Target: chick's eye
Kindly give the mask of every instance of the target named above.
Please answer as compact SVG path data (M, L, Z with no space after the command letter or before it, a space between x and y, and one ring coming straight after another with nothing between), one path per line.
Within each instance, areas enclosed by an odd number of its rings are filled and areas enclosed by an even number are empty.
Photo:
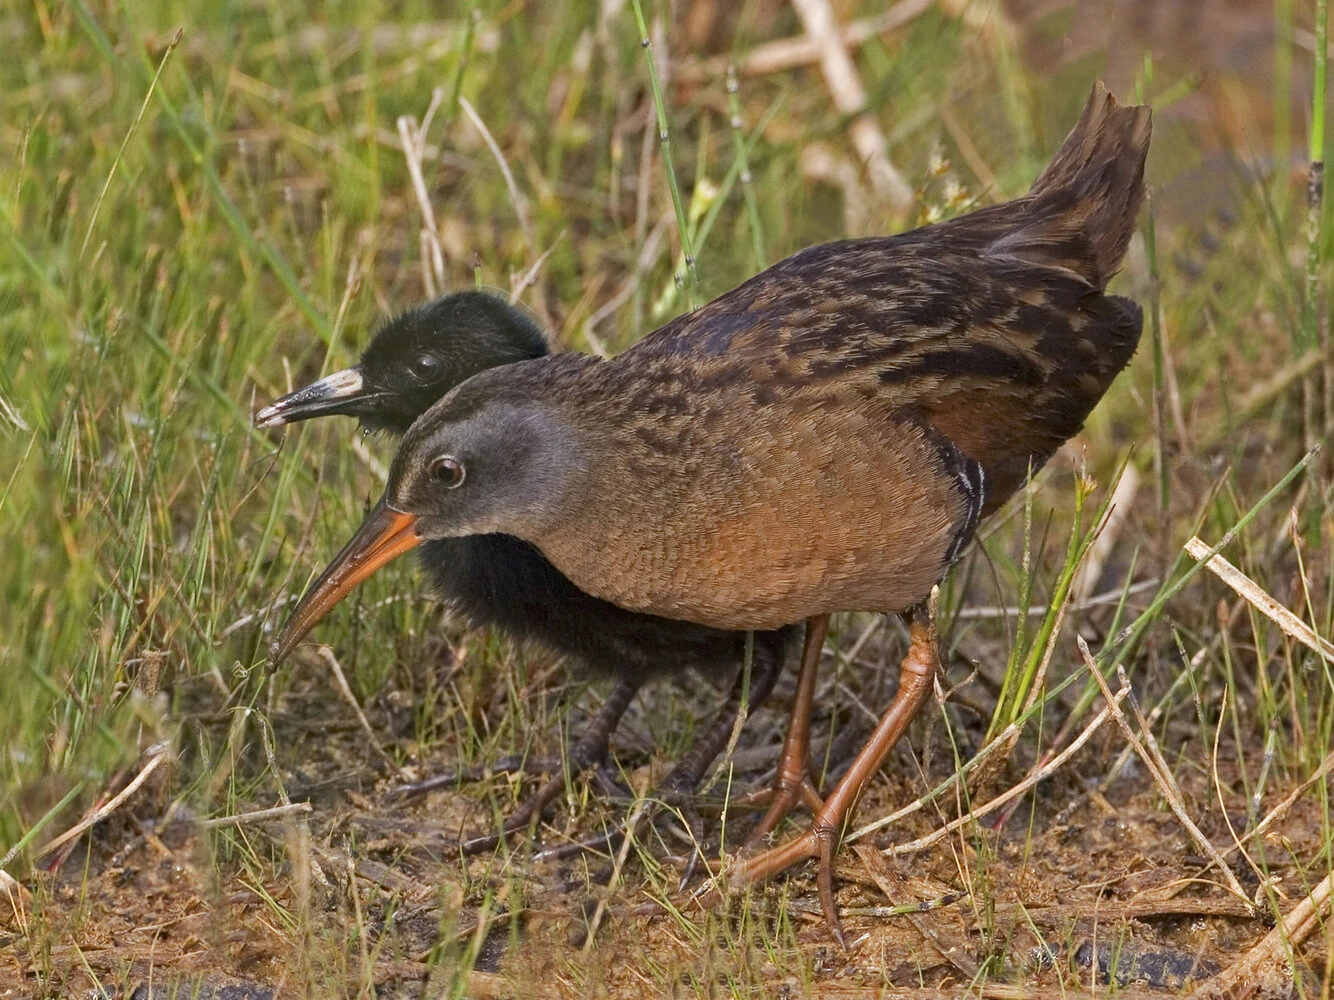
M441 485L450 489L456 488L464 483L465 475L465 469L461 462L451 456L440 456L433 461L430 470L432 478Z
M413 374L420 378L427 378L432 376L437 372L440 362L435 355L425 353L416 357L411 364Z

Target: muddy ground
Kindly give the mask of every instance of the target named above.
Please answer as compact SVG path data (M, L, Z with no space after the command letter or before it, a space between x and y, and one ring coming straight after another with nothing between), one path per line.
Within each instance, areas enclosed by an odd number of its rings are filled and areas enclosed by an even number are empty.
M652 746L645 713L636 706L616 742L614 763L594 778L574 782L540 828L483 857L460 861L458 836L488 830L536 779L499 774L407 801L393 791L405 780L450 767L447 758L421 760L392 774L313 656L272 717L278 766L289 801L312 803L309 814L206 831L165 797L178 784L164 771L50 869L32 873L20 918L44 929L35 939L17 936L13 916L0 934L0 996L57 995L255 997L368 991L378 996L661 995L959 995L972 986L986 996L1051 995L1113 982L1132 992L1177 993L1228 966L1272 929L1271 908L1254 910L1222 884L1137 758L1108 777L1126 741L1108 724L997 826L998 813L966 826L924 852L885 857L874 850L927 835L962 811L954 793L841 851L837 895L851 949L838 948L820 914L810 865L757 890L733 894L706 915L675 884L687 857L683 828L671 814L642 834L621 865L608 849L534 861L533 850L571 843L615 826L636 804L630 789L644 786L669 763ZM965 743L981 732L967 705L986 690L975 676L956 691L947 711L933 704L892 758L857 812L862 822L912 802L953 771L950 733ZM1235 852L1231 869L1247 894L1288 910L1311 889L1304 866L1322 853L1321 798L1303 795L1248 850L1268 873L1268 884ZM737 843L758 814L742 800L767 782L780 741L792 680L786 677L772 700L751 719L733 757L729 843ZM1216 775L1183 755L1197 735L1189 718L1158 733L1165 747L1179 734L1176 775L1190 816L1216 845L1247 829L1248 816L1223 816L1213 782L1236 794L1235 764L1220 747ZM411 726L389 691L366 707L382 751L411 761ZM833 742L844 763L865 724L853 703L826 687L816 733L842 727ZM1033 754L1021 743L1012 761L971 789L976 803L1022 779ZM1319 992L1329 954L1319 933L1301 953L1304 992ZM708 858L716 858L723 781L701 796ZM263 740L251 738L237 766L238 778L264 770ZM596 688L572 688L571 728L596 706ZM253 785L249 806L263 809L281 795L272 781ZM722 693L683 680L679 693L705 707ZM866 699L883 669L851 673ZM1259 816L1293 790L1270 787ZM553 729L534 750L557 751L560 732ZM221 727L223 716L200 716L197 725ZM871 659L893 657L893 640ZM961 661L950 673L968 679Z

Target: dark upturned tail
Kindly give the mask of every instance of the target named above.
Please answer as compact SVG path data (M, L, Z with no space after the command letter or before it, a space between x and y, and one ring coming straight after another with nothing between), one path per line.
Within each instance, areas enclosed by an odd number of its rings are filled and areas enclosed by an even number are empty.
M1146 106L1121 106L1098 81L1095 85L1076 125L1023 200L1029 204L1023 221L991 245L988 252L1073 271L1099 290L1104 289L1124 258L1144 195L1144 168L1151 135L1151 109Z

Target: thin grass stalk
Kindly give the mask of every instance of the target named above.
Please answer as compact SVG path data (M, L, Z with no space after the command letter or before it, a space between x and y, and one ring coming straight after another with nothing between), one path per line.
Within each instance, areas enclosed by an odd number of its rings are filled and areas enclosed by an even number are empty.
M1178 550L1172 569L1158 593L1142 614L1103 648L1096 659L1103 668L1118 665L1133 651L1139 640L1154 622L1169 600L1176 596L1207 564L1209 560L1233 542L1251 521L1300 475L1320 453L1321 448L1317 447L1310 450L1234 524L1208 552L1170 583L1166 582L1187 559L1184 549Z
M707 154L709 144L708 118L704 118L696 144L695 181L686 210L689 244L695 254L701 253L707 241L707 234L718 212L725 204L740 173L740 164L734 157L728 168L723 186L719 188L709 180ZM686 273L686 254L684 244L677 254L673 267L673 281L666 285L650 310L650 317L654 324L668 319L682 292L687 292L687 306L692 309L696 305L680 276Z
M1275 185L1277 194L1286 204L1287 184L1287 169L1292 153L1292 123L1291 118L1293 50L1293 0L1274 0L1274 18L1275 40L1273 56L1272 109L1273 119L1273 156L1276 167L1275 174L1279 182Z
M1104 522L1101 512L1094 522L1094 527L1086 534L1081 534L1085 503L1093 488L1092 481L1081 478L1077 481L1074 518L1070 538L1060 574L1033 642L1030 646L1011 709L1012 717L1020 706L1026 708L1033 701L1035 685L1041 687L1052 649L1065 615L1074 582ZM1102 510L1110 500L1110 492Z
M1155 435L1155 475L1158 487L1158 503L1161 527L1168 526L1170 513L1170 475L1167 456L1167 435L1166 362L1161 323L1161 290L1156 241L1156 226L1152 194L1145 197L1145 215L1144 238L1150 282L1150 331L1153 368L1153 404Z
M1043 620L1031 642L1026 643L1020 660L1007 672L996 710L992 715L991 733L998 733L1013 722L1026 706L1028 697L1047 646L1055 639L1052 633L1055 624L1063 614L1065 602L1079 564L1092 541L1081 534L1083 506L1088 494L1082 480L1076 490L1074 521L1060 576Z
M1018 607L1021 611L1015 624L1015 632L1000 691L985 742L991 742L1005 726L1006 707L1013 702L1013 689L1017 681L1021 661L1028 649L1028 615L1021 610L1031 606L1033 586L1032 555L1033 488L1032 483L1032 469L1030 468L1029 482L1025 489L1023 527L1023 553L1020 568Z
M1127 661L1134 653L1142 637L1155 622L1168 601L1181 591L1212 557L1232 542L1246 526L1308 466L1319 451L1312 449L1272 488L1233 525L1203 559L1188 566L1180 577L1175 577L1183 562L1191 561L1183 549L1179 549L1173 563L1162 578L1163 582L1146 610L1121 631L1109 633L1113 636L1101 649L1095 659L1101 667L1110 668ZM1071 711L1069 725L1075 725L1091 707L1100 692L1091 679L1085 687ZM1205 517L1202 513L1191 534Z
M1008 671L1002 688L1002 693L992 719L988 740L1028 713L1043 683L1053 644L1061 628L1075 581L1107 518L1114 491L1109 489L1092 521L1093 528L1082 533L1084 507L1093 489L1093 482L1081 476L1077 478L1074 521L1062 566L1041 624L1025 651L1022 667ZM1121 614L1118 606L1117 621Z
M153 91L173 130L203 174L210 192L224 219L249 250L268 264L294 303L311 324L315 332L327 345L331 335L328 321L306 294L287 261L270 241L258 238L245 221L235 203L226 191L212 159L192 138L180 112L161 86ZM77 0L72 6L82 27L96 48L110 64L118 66L122 63L98 21L82 0ZM140 62L141 75L152 80L152 66Z
M476 35L476 29L480 19L480 11L473 7L467 16L458 60L444 107L443 117L446 128L452 123L459 108L459 101L464 77L471 55Z
M79 779L58 802L47 810L8 850L0 860L0 871L5 870L24 848L28 846L45 827L68 807L84 790L87 784L87 779Z
M1323 245L1323 208L1327 54L1328 0L1317 0L1315 15L1315 46L1311 125L1309 139L1309 165L1306 194L1306 261L1304 306L1300 347L1302 354L1321 342L1320 324L1321 302L1320 274ZM1323 422L1320 417L1320 376L1313 371L1303 379L1303 418L1306 448L1314 446L1321 439ZM1328 469L1331 463L1327 456L1323 464Z
M141 124L170 58L184 37L184 29L179 27L168 43L142 101L137 115L126 132L114 158L103 185L94 203L86 231L78 255L81 260L86 252L102 206L128 146Z
M705 245L718 216L729 198L734 187L739 182L745 185L744 176L746 168L744 159L734 158L720 186L707 205L707 209L698 223L693 241L696 248L701 249ZM747 143L748 146L753 146L778 111L776 104L757 125ZM752 189L744 188L752 199L755 197ZM759 265L762 269L766 265L762 260Z
M744 640L740 700L736 718L724 752L715 766L712 774L697 794L702 796L710 792L720 779L726 776L730 787L732 776L732 763L737 744L748 719L754 650L754 632L747 629Z
M687 300L691 309L695 307L694 289L698 280L695 257L686 213L675 172L671 153L669 123L662 89L652 48L652 43L640 0L631 0L640 36L641 47L644 51L650 86L655 107L659 141L665 173L677 221L686 271L676 278L685 285Z
M742 161L734 157L721 183L715 191L711 185L698 184L696 188L697 196L692 198L689 216L693 246L699 251L703 250L719 214L727 203L742 173ZM674 281L664 289L649 311L650 318L656 322L668 318L668 314L675 304L680 285ZM755 129L751 143L764 131L776 110L775 106ZM683 257L678 254L677 265L681 266ZM702 164L698 176L704 177ZM707 187L708 193L702 190Z
M249 250L268 264L294 303L310 323L314 331L327 345L330 341L331 333L327 320L304 291L286 259L271 242L256 236L225 189L211 157L192 139L179 111L161 86L153 90L173 130L203 174L210 192L224 219ZM75 0L72 6L84 31L108 63L118 67L122 62L93 14L81 0ZM153 72L143 55L139 68L142 76L151 81Z
M1160 556L1166 562L1169 546L1170 518L1170 474L1167 449L1167 418L1168 414L1165 347L1162 332L1161 285L1156 242L1156 226L1152 193L1145 196L1145 215L1144 238L1150 285L1150 332L1153 369L1153 406L1155 437L1154 466L1158 489L1159 533L1158 537ZM1137 102L1143 103L1152 87L1153 73L1152 55L1146 51L1136 89Z
M755 268L760 271L767 266L762 225L757 201L753 187L753 178L749 163L747 145L743 130L743 122L739 97L739 83L734 65L728 65L726 87L728 96L730 123L736 160L740 166L740 179L751 237Z

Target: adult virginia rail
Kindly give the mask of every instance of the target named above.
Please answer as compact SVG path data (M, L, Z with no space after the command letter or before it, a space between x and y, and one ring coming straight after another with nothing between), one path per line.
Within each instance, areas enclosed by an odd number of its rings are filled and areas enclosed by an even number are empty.
M806 858L817 858L819 896L832 928L841 939L832 890L832 858L839 830L862 791L929 691L937 657L926 603L934 585L972 537L981 518L994 511L1075 432L1135 352L1143 320L1138 305L1104 293L1125 255L1140 204L1151 122L1147 107L1122 107L1096 84L1076 126L1026 196L898 236L842 241L800 251L693 313L679 317L613 360L562 354L479 374L453 391L414 424L399 447L383 499L294 611L275 648L285 651L352 587L390 559L426 540L502 531L533 543L579 588L625 607L728 629L764 629L841 610L900 612L910 621L911 645L902 663L899 690L865 747L798 839L732 866L732 885L764 879Z
M611 733L644 680L655 672L691 668L716 675L735 668L744 656L745 634L627 610L579 590L530 544L507 534L488 534L429 541L420 550L421 561L444 603L474 626L492 626L513 637L534 642L617 678L601 710L568 754L569 765L579 772L604 760ZM359 417L365 429L402 435L432 404L476 372L548 354L544 335L522 310L490 291L472 290L448 294L393 318L379 328L356 364L282 397L256 415L256 425L267 428L335 413ZM721 750L734 727L739 691L657 790L668 801L683 802ZM794 630L763 631L756 636L749 701L756 705L772 688ZM507 832L525 826L564 786L563 766L539 762L538 767L556 773L511 815L503 828ZM468 850L484 849L498 838L481 836L465 843ZM433 779L412 790L426 790L446 782Z

